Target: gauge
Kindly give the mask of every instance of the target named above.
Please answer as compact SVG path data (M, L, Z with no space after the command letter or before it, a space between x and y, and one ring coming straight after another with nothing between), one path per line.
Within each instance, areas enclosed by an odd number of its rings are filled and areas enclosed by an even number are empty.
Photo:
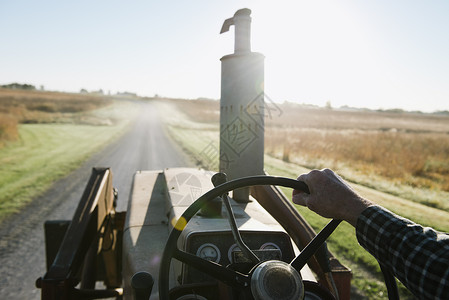
M241 250L237 244L233 244L229 249L228 252L228 256L229 262L233 263L234 261L233 262L233 257L232 253L237 251L241 251Z
M282 256L282 251L281 251L279 246L277 244L270 242L266 242L268 243L264 243L260 248L260 250L279 250L279 258L283 257Z
M218 263L220 261L221 255L219 250L217 246L211 243L205 243L199 247L196 254L197 256L206 260L211 261Z
M268 243L264 243L260 248L260 250L280 250L280 247L274 243L270 242L266 242Z

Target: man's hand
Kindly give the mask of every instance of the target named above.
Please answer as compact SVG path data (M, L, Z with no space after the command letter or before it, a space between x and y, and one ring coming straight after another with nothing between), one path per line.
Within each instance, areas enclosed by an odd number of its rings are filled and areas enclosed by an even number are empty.
M355 226L358 218L362 211L369 206L374 204L357 194L344 180L330 169L314 170L306 174L299 176L297 180L305 182L308 186L311 194L296 190L293 191L293 203L305 206L324 217L344 220Z

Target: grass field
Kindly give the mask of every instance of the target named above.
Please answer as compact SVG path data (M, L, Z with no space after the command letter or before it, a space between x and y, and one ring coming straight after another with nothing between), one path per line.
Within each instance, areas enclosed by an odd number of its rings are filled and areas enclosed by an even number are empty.
M266 128L266 152L275 157L313 168L330 167L337 170L343 175L355 182L427 205L445 210L449 209L449 116L413 113L394 113L382 112L321 110L291 105L283 108L282 117L269 119Z
M17 212L35 197L43 192L56 180L67 174L78 166L93 153L122 133L126 127L128 120L122 116L132 116L136 111L133 105L104 98L88 96L57 93L10 91L0 90L0 110L8 113L0 116L0 124L4 124L4 115L15 121L14 128L7 129L6 132L13 132L17 130L9 139L4 138L0 151L0 221L12 213ZM33 110L35 106L43 105L47 103L56 109L50 111Z
M63 93L28 90L13 90L4 88L0 88L0 147L9 141L16 140L19 136L18 124L57 123L79 123L83 122L82 117L84 113L106 106L112 103L110 98L101 96Z
M278 106L273 114L266 114L265 123L265 154L312 169L328 167L335 169L349 180L413 201L437 208L449 210L449 115L394 112L334 110L288 104ZM202 124L212 126L219 123L219 102L201 100L187 101L171 101L184 113L184 117Z
M269 174L293 178L313 168L332 167L346 178L360 194L395 212L424 225L433 227L442 231L449 232L448 196L447 191L449 155L448 157L449 116L380 112L338 111L304 107L290 107L280 107L284 115L266 118L265 134L266 142L265 169ZM166 120L171 135L182 147L196 159L199 165L212 170L218 170L218 159L211 160L203 151L212 145L218 150L219 138L218 113L220 103L209 101L183 101L178 100L159 103L161 109L167 109ZM354 229L348 224L342 223L328 242L330 250L345 264L353 270L353 285L357 289L352 296L373 299L386 299L386 291L378 265L374 258L359 246L356 240ZM305 208L297 207L316 230L322 228L327 221ZM366 160L365 151L384 153L381 160ZM425 161L425 167L407 166L413 163L406 161L419 159ZM409 293L401 286L401 299L412 299ZM393 163L401 166L394 170L387 170ZM284 191L289 198L291 191ZM408 159L401 159L403 154Z

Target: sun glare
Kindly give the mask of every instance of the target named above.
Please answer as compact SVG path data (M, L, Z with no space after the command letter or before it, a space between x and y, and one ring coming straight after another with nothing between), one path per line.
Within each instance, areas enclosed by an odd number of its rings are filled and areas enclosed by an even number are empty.
M277 4L268 4L257 6L253 9L253 50L262 52L266 57L266 93L278 101L288 100L321 105L329 101L344 104L345 99L340 99L335 95L345 95L345 90L351 87L352 93L360 88L360 93L367 88L366 82L372 82L377 75L376 66L376 60L372 53L372 48L360 29L359 19L355 19L351 14L338 3L330 2L325 5L315 2L286 2L282 5ZM360 78L359 74L363 73L370 68L370 78Z
M415 74L415 78L406 78L412 76L395 59L394 47L403 47L398 40L398 46L392 45L382 28L374 23L368 7L361 4L328 1L324 2L304 2L282 1L277 3L258 2L252 4L252 50L265 55L265 91L274 101L282 102L286 100L322 106L329 102L336 106L349 105L359 107L378 108L384 106L388 107L392 99L405 107L417 101L418 95L409 94L415 89L409 86L423 76ZM399 100L407 98L407 102Z

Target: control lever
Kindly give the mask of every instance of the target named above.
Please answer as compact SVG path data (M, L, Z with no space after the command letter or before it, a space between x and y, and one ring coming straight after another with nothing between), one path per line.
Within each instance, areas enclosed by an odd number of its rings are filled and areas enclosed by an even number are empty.
M227 193L222 195L222 199L227 211L228 219L235 242L242 252L254 263L259 263L260 261L258 257L252 252L242 239L238 229L229 199ZM227 177L225 173L217 173L212 176L212 182L215 187L224 183L227 181Z
M201 209L199 213L202 216L209 218L219 218L221 217L222 209L222 201L220 197L216 197L210 201L205 204ZM213 176L212 176L211 180L214 186L215 187L220 184L226 182L226 174L222 173L218 173ZM224 174L224 182L222 178L221 178Z
M131 279L131 286L133 290L134 298L134 299L139 300L148 300L150 297L152 290L154 282L152 275L147 272L143 271L141 271L134 274Z

